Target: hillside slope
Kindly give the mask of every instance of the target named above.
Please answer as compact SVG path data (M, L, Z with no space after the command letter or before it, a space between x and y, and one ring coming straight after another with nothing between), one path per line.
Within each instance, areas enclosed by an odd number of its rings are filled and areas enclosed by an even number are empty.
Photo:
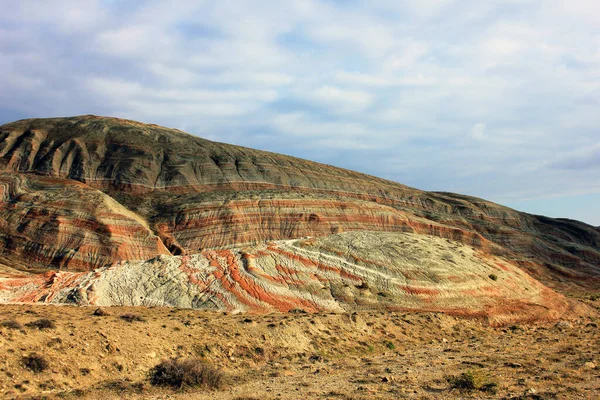
M465 245L452 241L424 235L377 232L352 232L315 239L283 241L244 249L208 250L192 256L174 257L163 256L143 262L127 262L87 273L63 272L50 272L33 279L29 277L7 279L0 283L0 300L7 302L25 302L68 303L84 305L169 306L253 313L286 312L291 310L340 312L369 309L439 311L468 316L484 316L497 325L505 320L550 319L558 317L571 308L566 299L547 288L513 265Z
M162 255L166 263L181 263L177 256L188 257L220 249L243 252L244 247L307 237L326 237L347 232L389 232L397 241L404 234L417 234L429 241L442 237L488 257L498 257L507 265L521 268L545 284L564 292L600 291L600 230L581 222L530 215L480 199L451 193L425 192L393 182L335 167L287 156L209 141L176 130L108 117L81 116L68 118L36 119L18 121L0 126L0 263L17 271L61 269L75 272L74 276L123 261L142 261ZM458 259L457 250L450 247L448 259ZM424 268L424 274L431 283L438 283ZM516 294L528 285L513 284ZM363 251L352 248L350 254L354 257ZM487 277L486 269L482 263L480 276ZM377 269L376 263L369 263L366 268ZM457 275L468 273L457 267Z

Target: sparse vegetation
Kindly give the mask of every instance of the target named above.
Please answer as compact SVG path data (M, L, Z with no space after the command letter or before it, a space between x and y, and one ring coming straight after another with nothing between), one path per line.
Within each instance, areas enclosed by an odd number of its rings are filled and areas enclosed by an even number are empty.
M40 373L48 369L49 365L44 357L35 353L31 353L27 356L22 357L21 361L24 367L30 370L35 373Z
M51 339L47 342L47 346L49 347L53 347L62 344L62 339L60 338L56 337Z
M93 315L96 316L106 316L111 315L105 309L101 308L97 308L94 312Z
M133 382L129 379L118 379L116 380L111 380L103 383L102 386L106 389L123 394L128 392L137 393L142 393L144 389L144 382Z
M191 359L172 359L163 361L151 369L149 373L149 379L151 384L157 386L167 386L175 388L190 387L199 387L201 386L213 389L221 388L224 383L224 373L220 370L211 366L201 359L195 358Z
M46 318L43 318L30 322L26 324L25 325L30 328L36 328L40 330L53 329L57 328L54 322L55 321Z
M1 325L6 328L11 329L21 329L22 327L20 323L19 323L15 320L5 320L7 321L2 321Z
M288 312L294 314L306 314L307 312L306 310L298 308L293 308L288 311Z
M128 313L120 316L120 318L128 322L145 322L146 320L142 317L138 315L130 313Z
M434 313L358 312L354 315L355 323L350 323L352 315L317 313L297 316L285 313L268 315L229 315L186 309L171 313L169 308L149 308L113 307L110 317L92 317L95 308L75 307L44 307L32 305L3 305L0 321L17 320L23 327L23 333L0 327L0 345L3 359L1 375L7 396L34 398L64 394L66 399L85 398L122 398L177 397L172 390L185 390L190 398L211 398L211 383L202 383L195 389L190 386L206 381L198 371L206 366L224 370L225 377L217 396L245 400L276 398L277 393L291 393L298 398L357 399L399 397L454 399L477 398L594 398L598 371L597 348L598 318L575 322L568 332L554 328L556 322L536 324L514 321L504 327L490 328L479 321ZM47 362L47 369L40 373L33 373L21 359L35 352ZM25 328L26 323L41 318L47 318L56 322L56 329L48 331ZM126 323L119 316L132 312L147 321ZM162 365L162 355L178 358ZM37 311L38 315L24 314L28 307ZM246 318L252 319L253 323L241 323ZM526 393L531 387L538 392ZM181 321L192 321L188 327ZM176 325L181 332L172 331Z
M487 373L481 369L476 369L474 370L469 370L457 376L452 376L447 378L448 382L452 388L467 391L477 390L490 393L495 393L498 386L496 382L491 381Z

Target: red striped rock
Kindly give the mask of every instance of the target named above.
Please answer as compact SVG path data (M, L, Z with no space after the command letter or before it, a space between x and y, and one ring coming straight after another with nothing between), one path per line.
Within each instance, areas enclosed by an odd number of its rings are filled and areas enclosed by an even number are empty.
M126 262L87 273L61 272L22 278L11 278L0 281L0 300L15 302L73 303L88 305L154 305L201 308L233 312L248 312L261 313L299 309L311 312L321 311L390 310L440 311L460 315L485 317L496 324L535 319L555 319L565 314L572 307L565 298L544 286L511 263L455 241L412 233L355 232L333 235L326 238L284 241L243 248L224 250L207 250L191 256L163 256L144 262Z
M367 175L292 157L209 141L176 130L113 118L81 116L69 118L23 120L0 126L0 168L6 182L0 185L2 216L6 222L0 228L0 261L8 267L90 270L126 259L145 259L159 254L190 255L209 249L226 248L308 236L320 237L349 231L411 232L452 239L474 247L491 256L499 256L527 271L545 283L561 290L600 290L600 230L583 223L526 214L480 199L449 193L426 192ZM11 179L32 183L17 196L11 194L17 186Z
M114 263L119 260L145 260L161 254L170 254L160 239L152 233L145 221L103 193L73 180L14 173L0 173L0 194L2 198L0 205L0 253L6 264L24 268L41 266L52 266L56 268L87 270Z

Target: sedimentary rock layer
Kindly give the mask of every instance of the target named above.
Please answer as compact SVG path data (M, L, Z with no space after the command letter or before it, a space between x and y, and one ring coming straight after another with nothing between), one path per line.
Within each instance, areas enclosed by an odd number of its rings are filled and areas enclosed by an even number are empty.
M367 230L416 232L454 239L504 257L552 286L566 290L581 288L597 291L600 286L600 233L597 228L575 221L548 218L526 214L477 198L448 193L425 192L396 183L355 172L292 157L209 141L176 130L119 119L93 116L23 120L0 126L0 170L10 174L41 175L85 185L87 189L110 196L122 207L115 214L135 215L138 222L162 241L171 254L193 254L203 249L309 236L323 236L338 232ZM136 249L114 253L111 241L96 241L93 247L71 245L70 233L63 234L73 260L94 260L64 264L60 258L32 256L13 226L3 231L8 255L22 253L32 267L49 268L66 267L87 270L121 260L123 254L136 253L135 258L151 254L154 245L142 244ZM44 248L55 246L52 235L39 235L35 242ZM12 197L10 206L24 211L32 203ZM11 255L3 261L9 267L19 267ZM68 202L72 185L66 184L62 194ZM158 254L166 251L158 245ZM79 206L72 202L73 211Z
M474 232L451 226L444 225L379 203L353 199L334 198L322 196L312 197L303 197L280 193L270 193L253 198L235 199L228 199L224 201L189 201L173 204L172 213L178 215L175 220L157 216L154 220L155 230L182 252L193 253L206 248L220 248L243 244L253 244L273 240L297 238L308 236L324 236L349 231L417 232L457 240L502 254L503 249Z
M145 221L105 194L76 181L56 178L14 173L0 173L0 258L7 264L24 268L40 266L51 266L57 268L82 269L92 269L113 263L118 260L145 260L161 254L170 254L160 239L152 233Z
M15 302L73 303L95 305L162 305L242 312L263 312L300 310L309 311L349 311L361 309L427 310L488 317L497 323L526 319L557 318L569 308L568 302L560 295L550 290L507 261L454 241L425 235L409 233L355 232L332 235L321 239L314 238L276 242L245 248L222 250L207 250L192 256L161 256L145 262L126 262L87 273L55 272L0 281L0 300Z

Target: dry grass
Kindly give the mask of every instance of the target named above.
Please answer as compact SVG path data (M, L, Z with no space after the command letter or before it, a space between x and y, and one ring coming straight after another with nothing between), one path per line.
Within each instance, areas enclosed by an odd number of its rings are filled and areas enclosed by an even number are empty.
M107 307L111 317L92 316L94 309L70 306L0 305L1 320L26 322L44 319L55 321L56 329L15 329L0 327L0 345L3 361L0 366L0 398L99 399L103 400L161 398L180 400L282 399L383 399L398 398L439 399L485 398L508 399L535 392L544 398L591 399L600 391L598 347L600 318L571 320L569 324L543 323L496 327L486 326L483 320L467 320L451 316L431 313L375 312L302 314L238 315L193 310L139 307ZM25 366L22 357L38 354L48 365L41 373ZM220 368L227 377L218 389L212 389L215 375L206 376L207 366ZM150 385L148 372L160 366L165 386ZM147 322L127 323L120 315L134 314ZM158 383L159 373L153 379Z
M149 379L151 384L157 386L167 386L179 389L183 387L205 387L213 389L217 389L222 387L224 383L224 373L220 370L209 365L206 361L196 358L190 359L172 359L163 361L151 369L149 373Z
M41 330L55 329L56 327L55 322L52 320L46 318L43 318L30 322L26 324L25 325L30 328L35 328Z
M10 320L2 321L1 326L10 329L21 329L22 327L20 323L13 319L14 320Z
M448 377L447 380L451 387L451 388L466 391L472 391L476 390L491 393L496 393L498 385L495 381L491 380L489 373L481 369L472 369L474 370L469 370L458 375Z
M120 318L128 322L144 322L147 320L146 319L136 314L128 313L120 316Z

